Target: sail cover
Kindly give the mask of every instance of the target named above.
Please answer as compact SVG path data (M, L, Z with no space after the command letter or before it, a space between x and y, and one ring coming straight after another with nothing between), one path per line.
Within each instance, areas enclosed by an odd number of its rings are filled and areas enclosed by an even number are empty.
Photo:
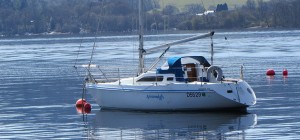
M184 57L172 57L168 58L167 62L169 67L170 68L166 69L158 68L156 72L158 73L156 74L175 74L176 80L177 81L185 81L184 76L184 70L182 68L182 64L181 59L187 58L191 58L199 62L199 64L203 65L205 67L209 67L211 66L207 60L202 56L188 56Z
M168 63L169 69L165 70L163 70L160 68L157 69L157 73L160 74L166 74L170 73L175 74L176 80L177 81L184 81L184 71L182 70L181 57L170 57L170 59L169 57L167 61Z

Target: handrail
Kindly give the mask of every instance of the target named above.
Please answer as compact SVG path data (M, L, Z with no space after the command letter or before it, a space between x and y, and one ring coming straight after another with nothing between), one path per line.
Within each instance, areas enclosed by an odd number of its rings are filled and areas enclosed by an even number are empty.
M90 79L91 82L99 83L106 82L114 82L119 81L120 86L121 84L121 79L130 76L130 71L123 71L121 72L119 68L110 68L104 67L100 69L100 67L96 65L90 65L94 67L89 67L92 69L87 69L87 67L83 68L87 71L87 75ZM182 76L178 76L178 75L174 78L180 78L188 81L184 81L186 82L195 82L193 81L202 82L200 83L202 86L203 82L207 82L203 78L207 77L206 70L198 72L197 76L195 75L186 75L185 71L189 71L188 69L184 69L184 67L173 67L170 69L184 72ZM175 72L173 71L168 72L168 70L171 68L165 68L167 69L162 69L163 71L166 70L165 72L160 73L154 72L156 76L160 76L166 74L175 74ZM227 82L226 81L230 82L230 80L228 79L222 79L221 82L223 81ZM204 67L204 69L207 69L209 67ZM149 77L151 75L150 73Z

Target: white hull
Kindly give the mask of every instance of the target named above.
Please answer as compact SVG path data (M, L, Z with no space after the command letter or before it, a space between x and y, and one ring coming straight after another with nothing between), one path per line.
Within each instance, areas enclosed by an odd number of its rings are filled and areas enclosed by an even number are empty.
M103 109L114 109L137 110L152 110L163 111L182 110L180 111L189 110L205 110L218 109L241 108L245 108L255 104L256 100L255 94L249 85L245 82L241 80L237 83L207 83L205 84L200 82L184 83L175 83L163 85L119 85L118 82L110 83L100 83L96 84L90 83L86 84L87 88L88 94L91 94L99 106ZM251 92L250 94L249 89Z
M171 46L207 37L212 37L215 33L213 32L180 40L156 47L144 51L142 42L140 43L139 52L139 72L137 77L134 77L121 79L119 71L118 72L118 80L115 82L110 82L104 73L100 70L106 81L102 81L93 77L89 69L91 65L88 65L88 74L86 86L87 92L92 95L95 100L102 109L115 109L138 110L172 111L175 110L181 111L190 110L201 110L245 108L256 103L256 99L255 94L251 87L244 81L239 79L231 80L225 79L221 68L210 64L208 62L203 56L194 56L172 57L168 58L162 66L154 70L153 69L157 63ZM149 67L148 71L145 70L144 63L144 56L146 52L148 53L159 48L162 49L162 48L166 49L154 63ZM211 45L211 51L213 55L213 45Z

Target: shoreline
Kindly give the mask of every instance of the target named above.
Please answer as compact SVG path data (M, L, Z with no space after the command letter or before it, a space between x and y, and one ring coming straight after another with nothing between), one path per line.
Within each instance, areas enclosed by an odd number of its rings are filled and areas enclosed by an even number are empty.
M256 26L258 27L239 28L231 29L216 29L208 30L210 29L196 30L175 30L177 29L162 31L164 30L160 30L152 31L147 30L143 33L146 35L168 34L178 34L197 33L203 33L211 31L226 32L248 31L273 31L288 30L286 31L293 30L300 30L300 28L293 28L273 27L260 27ZM74 36L75 37L81 36L82 37L88 37L95 36L95 33L87 33L79 34L81 33L76 34L70 33L50 32L52 33L41 33L37 34L29 33L22 35L17 34L12 36L6 36L2 34L0 34L0 39L19 38L33 38L38 37L47 38L66 37ZM101 32L96 34L97 37L106 36L123 36L138 35L137 31L126 31L122 32Z

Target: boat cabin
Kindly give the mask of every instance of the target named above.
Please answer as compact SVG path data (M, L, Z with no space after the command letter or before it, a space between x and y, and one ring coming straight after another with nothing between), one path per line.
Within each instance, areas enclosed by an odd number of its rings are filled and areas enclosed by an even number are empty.
M211 66L207 60L202 56L188 56L184 57L174 57L168 58L166 62L159 68L156 69L156 72L148 72L143 74L139 76L136 82L139 83L150 82L154 82L171 83L176 81L179 82L193 82L197 81L202 82L217 82L222 80L222 71L219 67L213 66Z

